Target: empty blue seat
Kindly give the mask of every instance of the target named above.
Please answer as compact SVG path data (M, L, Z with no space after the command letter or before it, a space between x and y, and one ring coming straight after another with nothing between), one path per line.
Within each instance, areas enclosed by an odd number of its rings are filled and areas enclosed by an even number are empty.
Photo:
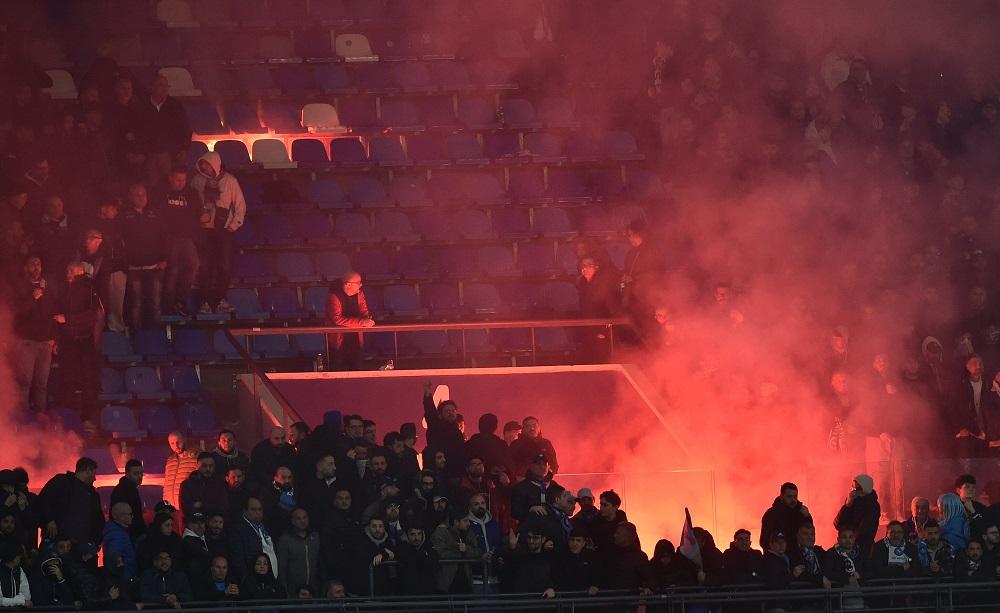
M295 225L290 217L285 215L272 215L267 218L266 223L261 224L258 228L259 235L266 240L267 244L273 246L293 246L299 243L301 239L297 232Z
M181 422L182 427L194 436L213 436L217 434L220 428L212 407L206 404L193 404L182 407L181 414L182 417Z
M278 133L294 133L303 131L301 120L301 113L302 105L297 102L279 99L269 99L262 102L262 122L268 129ZM274 148L278 151L278 162L287 165L288 161L283 142L277 141L283 146ZM254 143L253 157L255 161L261 162L258 158L258 147L265 143L259 141Z
M252 338L252 354L260 358L269 359L294 357L298 355L297 351L291 347L288 337L284 335L259 335Z
M451 344L450 338L447 331L443 330L427 330L408 333L400 336L400 343L404 348L413 350L423 355L433 355L452 354L456 352L457 348Z
M215 143L214 149L220 156L224 167L231 170L234 170L248 167L252 165L248 149L242 141L234 140L220 140Z
M522 204L544 204L553 201L547 194L542 173L535 170L512 170L510 173L509 192L513 200Z
M168 361L175 357L164 328L152 328L150 329L141 329L136 331L134 337L134 341L136 352L142 355L148 361Z
M576 236L577 232L565 210L561 208L547 207L534 209L534 229L544 237L563 238L570 238Z
M437 252L424 248L411 247L402 249L396 254L394 268L406 279L430 279L435 277L441 272Z
M394 79L397 85L406 93L433 93L437 88L433 82L429 71L426 65L420 62L399 62L393 67Z
M535 341L538 352L559 353L573 352L576 348L570 337L568 329L564 328L539 328L535 330Z
M309 213L308 214L298 215L294 220L297 235L311 245L319 245L327 243L332 240L330 220L326 213ZM309 272L304 272L299 275L301 281L309 281L312 277Z
M192 167L196 167L197 161L204 153L208 152L208 146L203 142L193 140L189 146L187 158L187 166ZM195 129L195 133L204 134L204 132L199 132Z
M363 93L385 96L399 93L399 89L395 82L393 73L388 64L382 63L373 63L364 66L363 70L357 71L354 75L355 79L355 83Z
M327 287L312 286L304 289L303 294L303 306L305 310L317 317L325 317L327 301L329 292Z
M371 240L371 229L368 218L364 215L356 213L341 213L336 216L334 235L339 238L351 243L366 242Z
M520 142L517 134L512 132L492 132L484 135L484 146L485 154L491 158L494 164L502 164L507 165L520 164L528 160L522 155Z
M370 155L371 161L381 166L408 166L413 164L407 158L398 137L392 135L374 136L369 142Z
M562 97L549 97L542 100L539 105L539 116L548 128L578 128L580 124L575 118L571 103L568 98Z
M280 89L287 95L307 95L313 93L317 87L314 79L312 66L307 64L279 64L274 67L273 77L276 86Z
M388 241L412 241L419 240L420 236L414 231L409 218L406 213L394 210L381 211L376 215L373 230L373 235L378 238Z
M666 191L662 181L658 175L649 171L631 171L628 176L629 186L629 190L633 197L639 200L646 201L656 201L660 200L666 196Z
M46 411L52 429L61 429L66 432L74 432L82 437L84 431L80 411L76 409L61 407L49 407Z
M216 330L213 336L213 345L216 351L221 354L227 359L240 359L240 354L228 339L224 330ZM235 337L242 347L247 337L243 336Z
M357 270L365 271L365 277L371 281L378 281L393 280L399 277L398 273L394 270L391 257L388 250L380 248L361 249L353 258Z
M561 313L575 312L579 310L579 295L575 285L566 281L548 281L538 289L534 306L539 309Z
M267 65L248 65L235 68L234 79L239 89L245 94L256 96L275 95L280 94L280 90L274 80L271 68Z
M509 353L523 353L531 351L531 335L530 330L515 328L502 328L491 330L491 340L495 345L498 350Z
M450 284L427 284L422 287L422 298L423 304L431 310L437 317L445 317L457 315L462 311L458 287Z
M383 306L393 315L399 317L427 317L427 310L421 306L419 298L413 286L407 285L391 285L383 288Z
M493 230L492 224L484 211L476 209L465 209L459 211L454 215L453 222L454 231L461 237L470 240L484 240L494 238L496 235Z
M439 260L441 272L447 276L459 279L472 276L476 276L480 274L479 264L477 256L477 248L469 246L459 246L455 247L449 247L441 251Z
M235 309L235 314L238 319L247 319L260 320L269 318L269 312L262 308L256 292L252 289L231 288L227 292L227 300Z
M537 233L531 229L529 212L527 209L513 208L508 208L494 211L493 223L501 237L517 239L534 237Z
M121 372L112 368L102 368L101 373L101 390L99 396L99 400L112 401L121 401L130 399L131 395L125 388L124 380Z
M291 153L291 159L301 165L317 165L321 166L329 163L326 148L319 139L297 139L292 142Z
M511 65L498 60L482 60L472 64L472 77L474 81L491 90L515 90L519 88L513 75L513 69Z
M431 134L419 134L407 137L407 150L410 158L418 165L428 166L441 165L448 165L450 161L447 154L444 149L444 142L439 136Z
M316 203L319 208L324 210L350 208L351 206L342 187L339 182L331 178L320 178L307 184L307 193L306 197L312 202Z
M556 261L557 265L565 275L575 275L579 274L579 257L576 250L576 245L569 243L561 243L557 245Z
M134 353L130 341L124 332L106 331L102 333L101 340L102 354L107 361L114 363L133 362L139 360L140 356Z
M343 167L360 167L367 166L369 163L365 149L360 139L351 137L347 138L335 138L331 140L330 147L330 158L333 163Z
M442 91L455 92L469 92L474 90L476 86L472 82L465 66L462 62L450 60L452 61L440 61L431 63L430 68L432 80Z
M357 93L357 89L353 84L347 70L343 65L334 63L324 63L318 65L314 72L313 78L318 88L326 94L345 95L353 94ZM326 33L327 48L329 48L329 32Z
M251 97L247 95L246 99L240 98L234 99L228 102L225 107L225 125L234 132L239 133L259 134L266 133L266 129L261 124L257 103L250 101Z
M429 129L436 130L456 130L462 128L458 120L451 97L431 97L422 101L421 108L422 123Z
M200 396L203 392L198 373L195 367L191 365L178 365L165 368L163 374L167 387L177 398L192 398Z
M315 268L317 272L321 274L328 280L336 280L349 271L353 269L350 260L347 255L341 252L331 251L323 251L315 255Z
M509 128L520 129L537 129L542 127L542 122L538 120L534 107L528 100L521 98L507 98L501 101L500 106L503 112L504 126Z
M486 99L461 97L458 103L458 118L461 123L471 130L494 130L502 127L497 118L497 110L493 101Z
M489 159L484 156L482 146L473 134L465 132L462 133L447 135L445 142L445 152L447 157L459 164L481 165L489 163Z
M502 310L502 301L497 287L491 284L481 283L469 283L464 286L463 291L463 302L465 307L473 313L477 315L489 315L496 314Z
M425 241L450 241L455 239L456 235L454 227L454 218L450 213L439 209L433 209L429 210L423 210L415 216L414 223L415 230L422 236ZM488 220L486 222L488 226Z
M166 399L170 396L163 387L162 383L156 370L150 367L137 366L128 368L125 372L125 389L139 399Z
M386 192L385 187L381 181L371 177L366 176L354 179L351 183L350 188L350 200L364 208L390 207L394 204Z
M300 304L297 292L295 288L287 287L271 287L261 289L260 294L260 301L263 309L272 313L275 318L286 319L300 318L306 315Z
M344 126L361 128L362 127L376 127L380 124L376 114L374 99L366 97L351 97L340 101L338 109L339 118Z
M445 205L466 206L470 205L466 190L466 183L464 174L457 172L442 172L435 172L428 182L428 188L429 194L437 203Z
M279 275L284 279L289 282L297 283L318 281L320 277L314 269L312 261L308 254L300 252L282 252L277 255L276 262L276 269Z
M278 280L277 276L272 272L272 267L271 260L259 254L251 253L246 253L238 256L234 259L232 273L235 278L240 279L243 283L252 284L272 283Z
M326 352L326 344L325 335L321 334L297 334L291 336L292 347L304 356L315 356Z
M162 437L177 429L178 425L173 410L168 406L161 404L142 406L139 411L139 428L153 436Z
M520 275L514 265L513 253L509 247L491 245L480 247L477 252L476 257L479 270L483 273L489 276L510 277Z
M618 225L613 218L610 212L602 207L596 207L592 206L584 210L580 224L580 231L587 236L606 237L610 237L620 233L622 226Z
M574 163L592 163L601 161L607 157L607 153L604 149L603 143L592 135L588 133L577 132L569 136L566 142L566 153Z
M518 265L523 274L530 276L546 276L559 274L561 271L556 261L552 243L532 243L522 243L518 245Z
M536 163L547 164L561 164L566 162L568 158L562 153L562 145L560 140L556 135L545 132L534 132L526 135L524 144L525 154L530 156L532 161Z
M127 406L110 405L102 408L100 416L100 427L102 431L109 433L115 438L135 438L143 436L146 433L140 427L136 420L135 416Z
M557 169L549 173L549 191L559 202L568 203L583 203L592 201L593 197L584 177L577 171L566 169Z
M205 329L189 328L174 329L175 350L186 359L198 361L211 361L219 357L212 345L211 331Z
M390 197L402 207L418 207L429 206L433 203L426 193L426 183L422 178L410 175L396 175L390 187Z
M510 204L510 199L504 189L501 177L495 174L485 171L478 171L465 174L462 178L464 195L478 206L502 206Z
M588 177L592 192L598 198L604 200L616 200L620 199L624 196L626 191L621 179L621 175L618 168L613 169L592 169Z
M644 156L639 151L638 146L632 134L622 131L609 131L604 138L604 148L610 155L611 159L618 161L634 161L643 160Z

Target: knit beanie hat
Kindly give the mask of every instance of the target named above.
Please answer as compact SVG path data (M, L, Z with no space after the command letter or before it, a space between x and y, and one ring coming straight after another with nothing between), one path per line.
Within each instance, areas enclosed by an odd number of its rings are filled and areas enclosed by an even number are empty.
M853 480L860 486L863 493L865 494L869 494L873 492L874 486L873 478L866 474L859 474Z

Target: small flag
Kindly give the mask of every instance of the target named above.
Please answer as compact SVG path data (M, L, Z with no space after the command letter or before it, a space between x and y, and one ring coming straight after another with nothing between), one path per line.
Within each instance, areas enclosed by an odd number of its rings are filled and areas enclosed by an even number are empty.
M685 507L685 522L682 531L678 551L694 563L700 570L703 566L701 551L693 530L693 526L689 510Z

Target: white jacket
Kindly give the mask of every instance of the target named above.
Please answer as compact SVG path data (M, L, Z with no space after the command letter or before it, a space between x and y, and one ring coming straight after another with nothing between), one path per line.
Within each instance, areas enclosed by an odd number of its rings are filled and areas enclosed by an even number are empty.
M235 231L243 225L246 212L246 204L242 190L236 177L229 173L222 170L221 156L217 152L211 151L202 155L199 160L208 162L217 174L214 179L206 175L199 170L191 180L191 186L198 192L210 213L211 219L202 226L210 229L214 227L216 216L225 212L227 219L225 226L229 231ZM213 197L206 197L206 188L212 181L216 181L219 193L218 200L213 202Z
M31 600L31 596L28 578L22 568L17 569L20 573L19 590L17 594L12 597L4 597L2 591L0 591L0 607L8 607L23 606L27 601Z

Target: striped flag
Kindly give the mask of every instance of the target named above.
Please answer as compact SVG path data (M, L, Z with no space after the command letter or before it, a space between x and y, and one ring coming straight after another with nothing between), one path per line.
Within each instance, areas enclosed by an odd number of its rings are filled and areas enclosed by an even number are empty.
M678 551L694 563L700 570L703 566L701 551L693 530L693 526L689 510L685 507L685 522L682 531Z

